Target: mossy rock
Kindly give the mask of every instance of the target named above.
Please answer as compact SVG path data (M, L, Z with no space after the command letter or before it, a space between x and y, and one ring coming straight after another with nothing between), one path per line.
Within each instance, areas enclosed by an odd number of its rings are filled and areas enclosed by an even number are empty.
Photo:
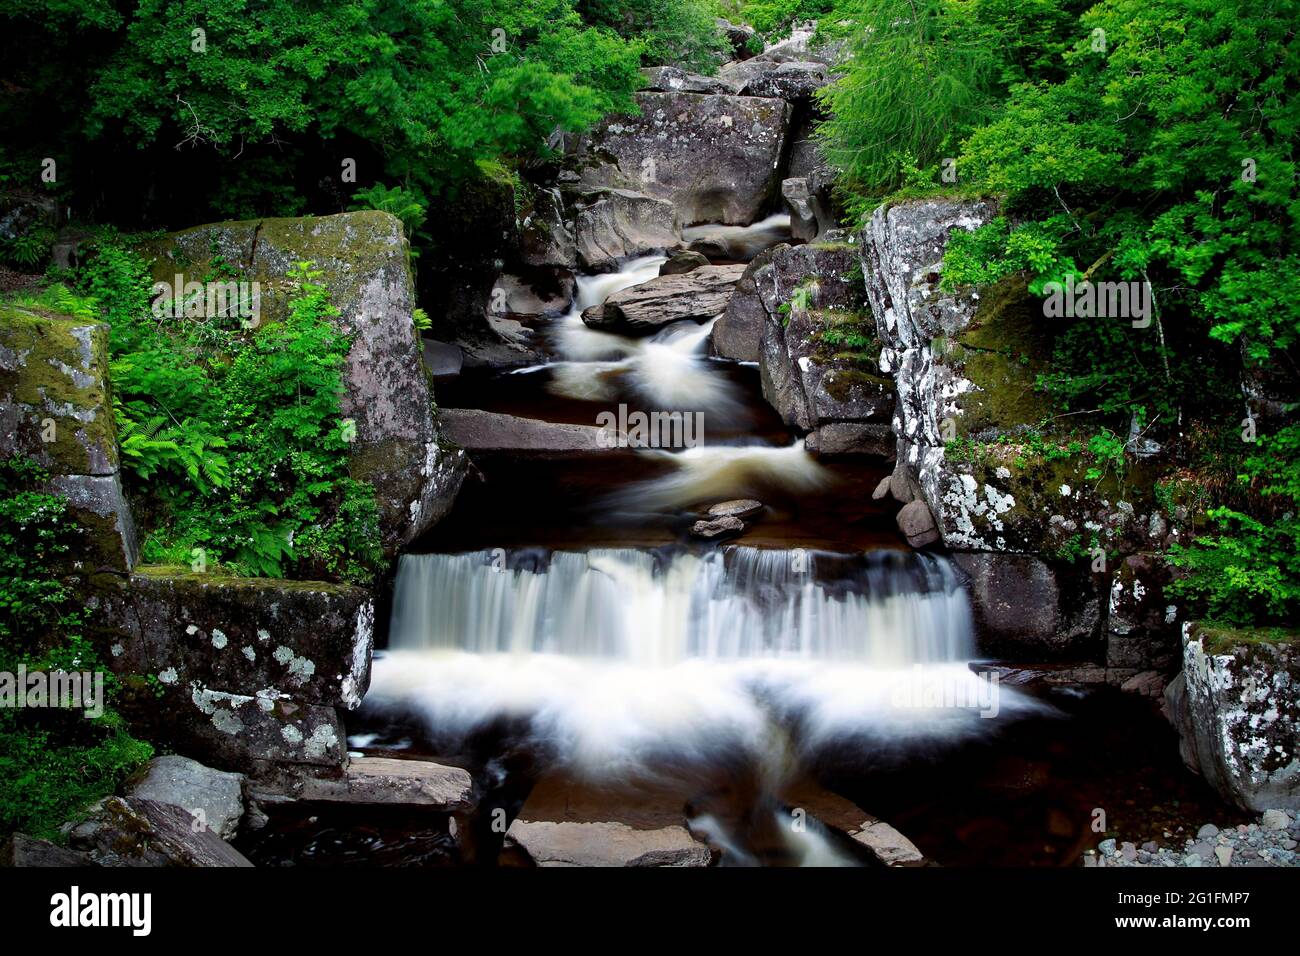
M113 475L118 468L118 456L108 379L108 326L102 323L0 304L0 452L3 456L25 454L54 475Z

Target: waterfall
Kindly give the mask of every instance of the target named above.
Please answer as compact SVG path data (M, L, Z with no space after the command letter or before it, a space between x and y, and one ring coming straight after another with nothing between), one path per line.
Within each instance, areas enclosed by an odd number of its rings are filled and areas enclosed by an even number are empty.
M476 733L510 724L515 744L582 778L605 784L679 776L745 759L775 781L827 749L873 757L899 747L958 741L986 733L996 721L980 719L1036 706L1019 694L978 677L968 666L974 652L968 602L958 574L945 558L905 551L853 555L732 547L714 551L613 549L571 552L489 550L460 554L406 555L399 562L388 651L377 657L366 706L372 714L414 714L437 746L452 752Z

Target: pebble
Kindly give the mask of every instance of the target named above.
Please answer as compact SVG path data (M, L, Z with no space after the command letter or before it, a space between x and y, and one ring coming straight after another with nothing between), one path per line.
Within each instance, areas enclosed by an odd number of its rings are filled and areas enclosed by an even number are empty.
M1089 866L1154 867L1217 867L1300 866L1300 816L1281 810L1268 810L1263 813L1259 822L1222 829L1213 824L1205 824L1195 831L1196 837L1182 840L1182 846L1161 846L1157 841L1147 841L1139 847L1130 842L1119 843L1114 837L1104 840L1097 845L1098 859L1087 856ZM1181 835L1184 828L1176 828ZM1172 836L1165 830L1165 838Z

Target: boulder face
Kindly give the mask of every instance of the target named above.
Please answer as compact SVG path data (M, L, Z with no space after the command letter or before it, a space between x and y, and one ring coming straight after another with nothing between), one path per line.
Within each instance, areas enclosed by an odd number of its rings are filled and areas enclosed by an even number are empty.
M154 281L200 281L219 272L214 259L235 271L234 280L260 283L260 321L272 321L286 314L293 290L286 278L297 261L312 261L322 273L333 306L339 310L338 328L355 337L344 373L343 417L355 420L356 436L352 464L353 477L371 482L376 488L385 550L394 553L443 516L449 508L465 472L464 456L440 444L430 389L424 373L413 323L414 291L407 256L409 251L400 221L385 212L369 211L328 216L224 222L191 228L144 244L140 250L150 260Z
M590 271L614 271L620 259L678 248L682 243L681 227L672 203L623 188L588 192L581 197L582 204L575 215L577 260L583 269Z
M132 797L180 807L190 814L196 825L205 827L224 840L232 839L237 833L244 814L243 775L215 770L183 756L165 755L151 759L140 777L128 786L127 793Z
M1182 672L1166 691L1166 700L1181 738L1183 760L1203 777L1223 798L1245 810L1300 809L1300 657L1294 632L1228 631L1191 623L1184 626Z
M797 61L774 62L760 56L741 62L728 64L719 72L719 79L738 95L746 96L779 98L794 104L807 105L812 103L814 94L830 82L829 67L821 62Z
M746 269L743 265L701 266L686 273L660 276L620 291L609 297L604 304L587 309L582 316L583 322L593 328L633 335L647 335L672 322L688 319L702 321L722 313L726 308L734 287Z
M576 147L583 185L632 189L673 203L684 224L719 222L745 225L760 218L777 191L792 107L783 99L748 96L660 92L637 93L640 115L609 117Z
M869 454L887 457L894 451L889 429L893 406L893 383L878 374L874 325L865 317L853 249L846 245L778 246L751 262L739 292L714 330L714 349L738 358L753 354L749 338L755 325L761 330L758 351L764 396L788 425L809 434L809 449L819 454Z
M520 261L527 266L573 269L577 267L577 254L572 221L565 218L565 203L558 187L538 191L533 198L531 207L522 212L519 243Z
M108 326L98 322L0 305L0 457L25 456L39 463L52 477L47 490L68 498L70 515L86 532L85 544L78 557L84 567L129 572L138 558L137 538L128 503L123 495L108 375Z
M158 682L155 688L142 687L127 715L148 727L151 737L226 770L248 771L260 760L340 766L345 758L344 739L335 708L355 709L368 689L374 625L374 601L367 590L351 586L182 572L174 569L142 568L122 583L103 586L90 600L94 636L116 673L124 675L154 674Z
M101 866L124 867L253 867L249 860L205 826L198 826L190 812L178 806L135 797L109 797L93 808L89 817L74 827L68 837L71 846L88 854L93 862Z

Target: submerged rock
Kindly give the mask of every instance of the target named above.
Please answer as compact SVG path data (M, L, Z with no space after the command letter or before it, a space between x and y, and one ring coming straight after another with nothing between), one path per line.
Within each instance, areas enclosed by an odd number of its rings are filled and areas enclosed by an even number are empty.
M379 806L384 805L416 806L442 812L462 812L472 809L477 802L475 787L470 774L462 768L442 765L428 760L373 757L352 757L341 779L307 777L294 795L297 800Z
M759 219L776 192L791 110L789 103L777 98L686 93L644 92L636 95L641 114L609 117L577 145L577 158L583 185L632 189L672 202L684 223L719 222L744 225Z

